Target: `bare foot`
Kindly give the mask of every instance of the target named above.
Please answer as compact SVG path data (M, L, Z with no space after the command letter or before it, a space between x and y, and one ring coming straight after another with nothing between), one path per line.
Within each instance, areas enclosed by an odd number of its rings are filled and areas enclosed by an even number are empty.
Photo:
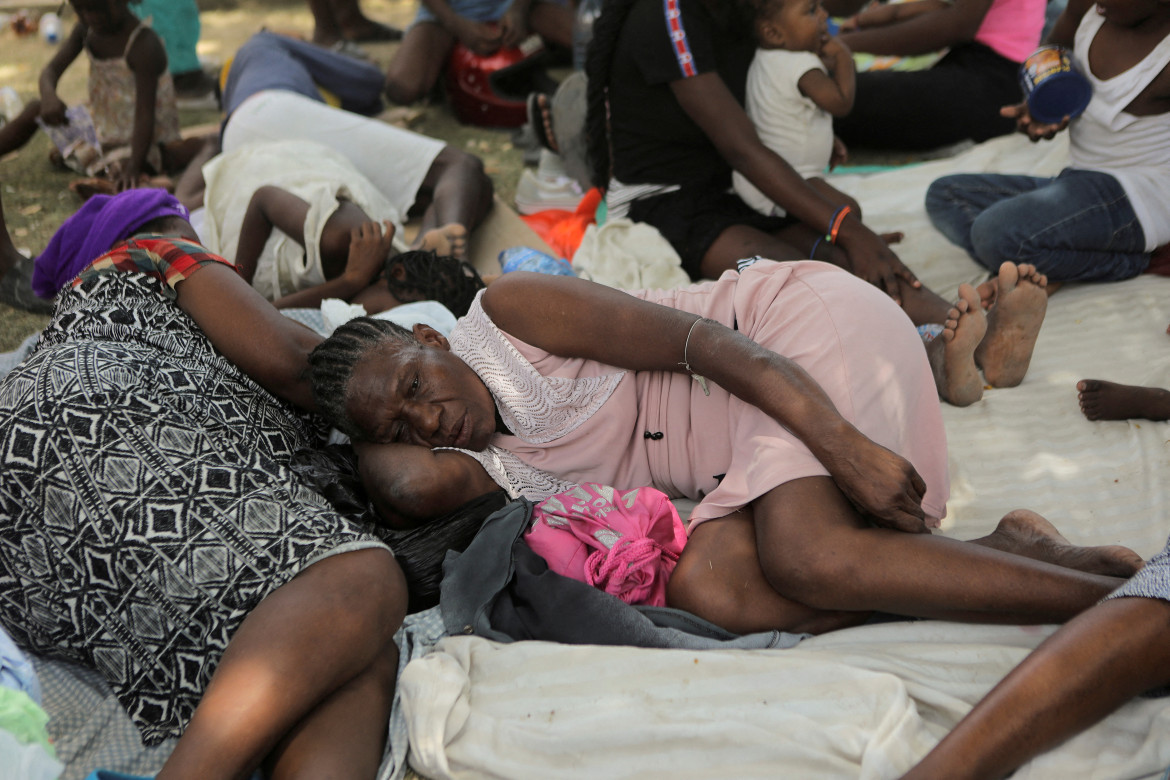
M940 397L955 406L967 406L981 399L983 392L983 380L974 359L975 349L983 339L987 329L987 320L979 303L979 296L970 284L962 284L959 289L959 299L949 313L942 333L926 347Z
M467 253L467 229L460 223L449 223L440 227L425 232L418 240L414 249L434 251L437 255L444 256L448 255L460 260L465 260Z
M1038 334L1042 325L1047 304L1046 277L1036 271L1034 265L1005 263L1000 268L994 302L988 312L988 326L986 336L975 350L975 358L989 384L995 387L1013 387L1021 383L1028 368Z
M1158 421L1170 420L1170 390L1160 388L1118 384L1102 380L1086 379L1077 383L1079 404L1082 412L1090 421L1107 420L1144 419Z
M1029 510L1020 509L1007 513L990 535L971 542L979 545L1088 573L1128 578L1144 566L1144 560L1129 548L1116 545L1093 547L1083 547L1071 544L1050 522L1040 515Z

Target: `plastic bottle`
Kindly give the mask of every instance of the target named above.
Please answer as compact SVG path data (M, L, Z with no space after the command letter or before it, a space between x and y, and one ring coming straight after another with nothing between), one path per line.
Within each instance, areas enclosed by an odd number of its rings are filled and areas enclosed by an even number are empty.
M53 45L57 44L60 38L62 25L59 16L54 12L50 11L41 16L39 22L39 31L43 40L48 43Z
M575 276L571 264L565 259L553 257L543 252L524 246L517 246L500 251L499 258L503 273L508 273L514 271L528 271L554 275Z
M576 9L572 32L572 42L573 64L574 69L584 71L587 51L593 32L593 26L596 19L600 14L603 0L580 0Z

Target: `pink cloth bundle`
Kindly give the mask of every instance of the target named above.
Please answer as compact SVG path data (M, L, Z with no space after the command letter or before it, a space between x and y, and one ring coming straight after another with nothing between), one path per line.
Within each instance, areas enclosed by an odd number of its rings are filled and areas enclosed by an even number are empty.
M666 585L686 542L686 531L676 509L664 493L648 486L621 491L605 485L587 483L546 499L535 507L532 526L525 537L531 548L546 560L551 570L603 590L630 604L665 606Z

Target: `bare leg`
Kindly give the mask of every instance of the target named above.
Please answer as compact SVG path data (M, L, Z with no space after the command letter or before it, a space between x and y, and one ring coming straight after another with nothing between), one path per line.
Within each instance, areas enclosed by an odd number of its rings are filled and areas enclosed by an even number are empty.
M989 384L996 387L1012 387L1018 385L1025 376L1044 317L1047 303L1046 277L1030 265L1006 262L1000 267L991 304L988 310L988 330L985 338L976 351L976 362L980 365Z
M174 195L189 211L203 206L206 184L202 171L203 165L215 156L219 151L218 137L206 141L203 147L189 162L185 170L181 173L176 181Z
M802 604L825 610L878 610L898 614L965 621L1021 623L1061 622L1088 608L1121 584L1123 579L1087 573L981 545L924 534L910 534L867 526L829 477L810 477L779 485L755 502L759 557L767 581L779 593Z
M424 233L454 223L463 226L469 232L481 223L492 204L492 182L484 171L482 161L477 157L449 146L441 151L428 171L420 188L416 202L416 208L421 204L425 209L422 216L420 231Z
M560 5L553 3L536 2L531 5L528 17L528 24L533 31L546 41L554 43L566 48L570 48L572 44L573 11L571 5Z
M975 363L974 354L976 348L983 338L987 328L986 318L979 303L978 295L970 285L964 284L959 287L959 300L951 310L943 324L944 330L938 337L926 345L927 356L932 368L940 397L955 406L967 406L981 399L983 392L983 380Z
M158 778L162 780L177 778L245 778L268 756L275 777L374 777L380 760L392 698L396 653L393 636L405 613L406 595L404 578L396 562L385 550L364 550L333 556L313 565L265 598L244 621L229 645L187 729Z
M370 19L364 15L357 0L308 0L308 4L314 18L313 42L325 46L330 46L342 40L349 40L361 42L374 41L395 41L402 38L402 31Z
M723 271L735 268L738 260L758 255L765 258L778 261L809 259L812 243L811 232L800 226L798 231L785 231L775 236L748 226L738 225L724 229L708 249L701 261L700 268L702 278L714 279L719 277Z
M1091 421L1106 420L1145 419L1157 421L1170 420L1170 391L1162 388L1125 385L1094 379L1085 379L1077 383L1079 405L1085 417Z
M399 105L407 105L415 102L427 94L437 81L455 40L451 34L437 23L423 22L410 28L405 35L400 46L393 56L387 68L385 84L385 95L388 100Z
M694 530L668 583L667 600L669 606L684 609L731 631L746 633L763 629L778 628L792 632L822 633L863 623L870 615L865 611L836 611L815 609L779 595L766 581L760 566L751 506L736 513L703 523Z
M1156 599L1125 598L1108 601L1080 615L1047 639L999 684L907 775L904 780L1002 778L1030 759L1096 723L1132 697L1156 687L1170 683L1170 603Z

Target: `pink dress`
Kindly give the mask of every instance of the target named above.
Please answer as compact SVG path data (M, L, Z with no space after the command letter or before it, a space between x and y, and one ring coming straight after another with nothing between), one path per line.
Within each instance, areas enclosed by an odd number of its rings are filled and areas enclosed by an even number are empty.
M486 451L473 454L508 491L539 500L573 483L596 482L622 489L650 485L674 497L698 499L688 529L708 519L725 516L786 481L828 473L807 447L772 418L709 382L710 397L685 372L628 372L598 362L554 356L497 329L477 302L451 335L452 350L471 366L492 391L503 420L516 435L497 434ZM715 320L794 360L820 384L843 416L874 441L909 459L927 484L923 508L932 519L943 518L949 491L946 443L935 383L917 332L903 312L878 289L831 265L810 261L782 263L761 260L741 273L727 271L719 280L670 291L641 291L637 296Z

